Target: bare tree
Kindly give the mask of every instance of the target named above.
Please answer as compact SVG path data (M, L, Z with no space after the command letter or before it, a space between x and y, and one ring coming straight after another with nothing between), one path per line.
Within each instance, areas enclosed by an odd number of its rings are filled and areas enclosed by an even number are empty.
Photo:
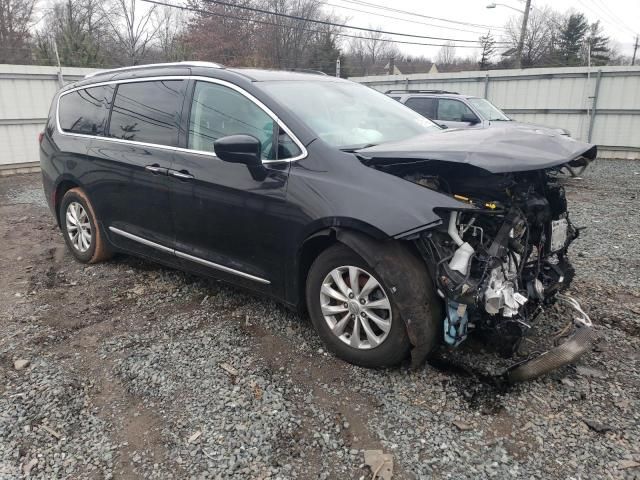
M446 71L450 66L454 65L455 61L456 51L455 46L453 42L449 41L441 48L436 58L436 64L439 69Z
M168 7L160 7L153 12L152 25L152 29L157 30L157 41L164 61L175 61L184 60L188 54L183 38L185 31L186 20L182 10Z
M111 29L115 45L122 52L123 62L132 65L138 64L144 57L152 43L161 25L151 23L158 5L154 5L145 11L137 10L141 3L136 0L114 0L106 13L106 17Z
M369 32L363 32L359 37L352 40L349 46L349 55L352 65L348 68L353 74L364 75L380 73L391 57L400 58L400 53L395 44L390 41L390 37L380 32L378 26L377 31ZM376 28L370 26L369 28Z
M223 63L232 66L271 66L255 55L258 38L262 38L259 28L271 28L266 25L257 24L253 21L259 18L257 12L246 11L232 6L215 4L199 0L189 0L189 5L198 11L190 20L185 37L185 42L192 52L191 56L196 59ZM247 5L249 0L230 0L240 6Z
M552 63L552 53L555 48L555 44L558 39L558 31L561 20L557 13L547 6L543 7L531 9L528 19L527 28L523 45L522 62L522 67L530 67ZM521 30L521 17L513 15L507 23L506 27L507 39L510 43L512 48L516 48L518 44Z
M184 36L186 42L192 50L194 58L217 61L230 65L283 68L288 69L303 68L328 70L330 61L333 64L339 53L335 34L340 27L317 24L314 20L334 21L323 9L323 2L319 0L227 0L226 5L215 4L201 0L189 0L189 5L197 9L197 13L192 17ZM262 10L257 12L244 7ZM289 16L272 15L270 12Z
M263 0L262 6L266 10L281 13L300 18L291 18L275 17L267 14L260 19L277 24L261 28L262 38L261 42L270 56L270 63L277 67L292 68L307 68L318 69L323 66L324 61L316 62L311 55L311 51L318 51L319 44L335 44L334 35L340 28L332 26L322 26L312 20L326 21L335 23L336 19L325 13L323 9L323 2L319 0Z
M18 62L22 63L29 62L31 56L29 43L30 37L29 31L34 11L35 0L0 0L0 63L14 63Z

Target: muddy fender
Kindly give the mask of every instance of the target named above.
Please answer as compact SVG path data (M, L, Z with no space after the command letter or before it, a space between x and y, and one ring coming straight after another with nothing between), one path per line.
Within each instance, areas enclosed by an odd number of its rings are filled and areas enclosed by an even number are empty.
M442 304L436 294L435 287L423 260L411 251L408 245L396 240L377 240L360 233L344 230L337 230L336 235L337 240L348 246L372 266L391 290L390 294L399 310L405 323L411 346L412 368L422 364L434 347L441 333Z

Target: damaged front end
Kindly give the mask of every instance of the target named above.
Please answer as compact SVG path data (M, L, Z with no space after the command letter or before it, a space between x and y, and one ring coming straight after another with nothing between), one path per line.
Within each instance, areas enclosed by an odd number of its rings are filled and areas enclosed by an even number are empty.
M445 302L444 341L454 347L466 339L469 328L474 328L503 355L510 356L516 351L535 318L546 307L560 298L581 313L576 319L577 336L564 344L564 348L548 354L534 364L521 364L508 375L512 381L533 378L575 359L589 347L593 339L589 317L581 309L576 301L562 293L570 284L574 272L567 256L568 247L577 237L579 232L570 221L564 189L544 171L464 177L459 175L449 179L446 184L456 198L477 207L473 210L441 212L445 221L441 227L421 234L416 241L432 272L439 294Z
M423 162L414 160L406 162L388 162L375 166L379 169L462 201L460 209L435 210L443 220L438 226L412 235L436 285L437 292L444 302L443 341L454 348L462 343L472 329L504 356L513 356L535 319L546 307L560 300L576 312L573 331L564 343L535 358L516 365L506 373L507 381L516 382L531 379L573 361L590 348L595 338L590 319L575 300L563 293L572 281L574 271L567 255L568 248L580 233L569 218L564 188L552 174L556 167L536 170L492 173L472 165L455 165L445 162Z

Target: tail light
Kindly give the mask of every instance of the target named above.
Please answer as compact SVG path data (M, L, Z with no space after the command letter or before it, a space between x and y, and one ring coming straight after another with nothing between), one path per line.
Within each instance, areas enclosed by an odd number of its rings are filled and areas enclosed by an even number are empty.
M44 137L45 132L44 131L40 131L42 132L39 132L38 137L38 143L42 143L42 141Z

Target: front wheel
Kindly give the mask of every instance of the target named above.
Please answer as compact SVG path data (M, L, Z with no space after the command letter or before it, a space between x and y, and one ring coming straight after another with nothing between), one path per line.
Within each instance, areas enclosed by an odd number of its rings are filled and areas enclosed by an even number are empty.
M356 365L367 367L380 367L396 365L407 357L410 346L404 323L386 285L380 275L360 257L344 245L336 245L321 253L310 268L306 285L306 299L309 312L314 327L328 348L341 358Z

